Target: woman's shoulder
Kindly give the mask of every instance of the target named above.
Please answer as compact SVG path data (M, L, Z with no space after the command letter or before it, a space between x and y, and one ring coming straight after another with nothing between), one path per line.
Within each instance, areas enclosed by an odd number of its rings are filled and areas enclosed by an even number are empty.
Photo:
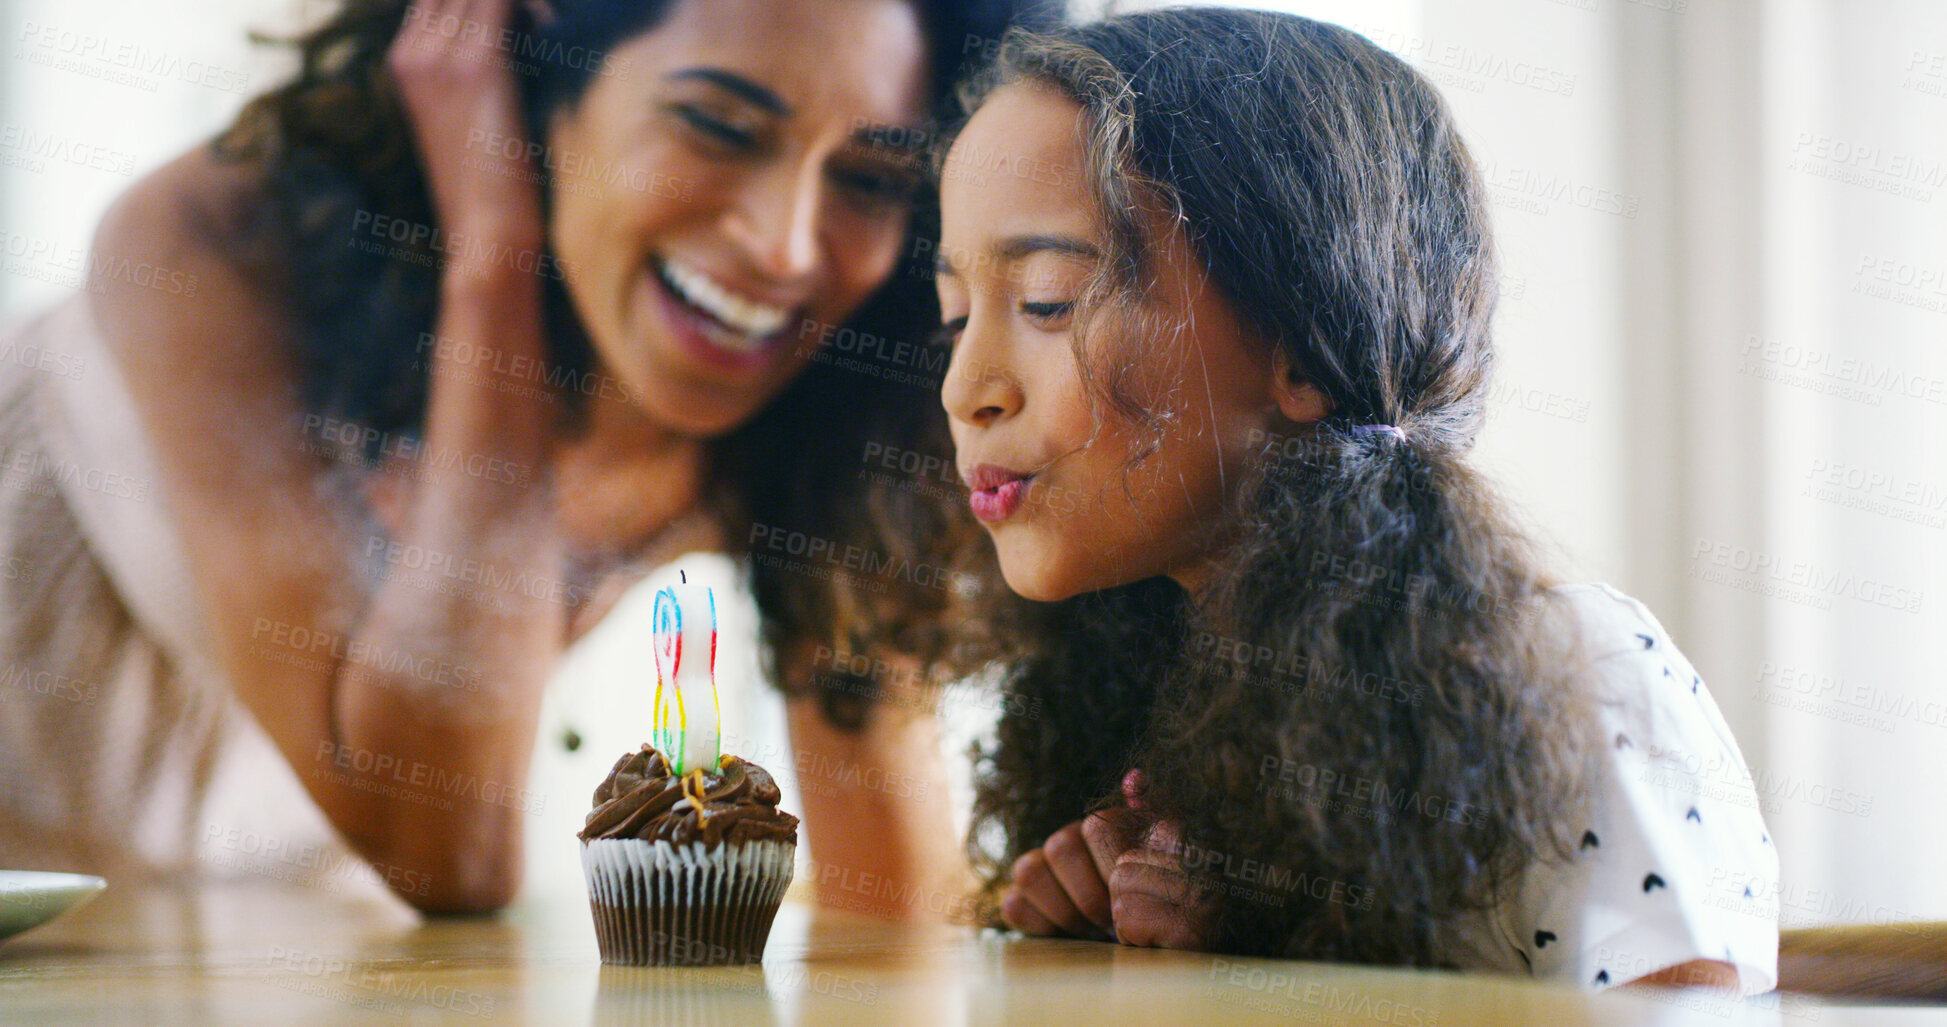
M136 180L110 203L96 227L91 245L88 287L97 321L163 327L189 320L247 318L255 326L281 321L280 309L263 287L261 247L252 242L248 229L257 200L258 173L250 162L221 159L210 144L196 146ZM184 339L198 347L222 344L224 332L213 338ZM168 341L169 335L144 333L144 343Z
M297 394L293 326L283 303L228 236L249 196L247 167L222 159L204 144L138 180L111 205L98 227L89 261L88 304L94 337L120 380L170 484L171 505L180 517L192 506L215 510L258 509L266 496L310 496L324 464L296 438Z
M260 178L257 162L221 157L212 142L199 143L133 181L111 204L97 231L96 243L187 242L218 251L247 225Z
M224 160L206 143L139 178L108 207L95 231L88 265L88 306L102 343L136 394L138 405L149 406L153 426L164 432L178 419L167 414L180 403L201 404L249 396L259 401L234 403L225 415L232 420L253 415L282 416L289 411L268 409L261 400L274 392L278 376L289 381L289 318L274 289L269 288L240 232L247 219L254 173L245 163Z

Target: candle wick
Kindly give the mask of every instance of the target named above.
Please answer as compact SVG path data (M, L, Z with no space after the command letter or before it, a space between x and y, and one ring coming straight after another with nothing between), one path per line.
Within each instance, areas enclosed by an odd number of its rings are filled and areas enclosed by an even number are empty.
M686 576L686 572L679 570L679 578L681 583L686 584L687 582Z

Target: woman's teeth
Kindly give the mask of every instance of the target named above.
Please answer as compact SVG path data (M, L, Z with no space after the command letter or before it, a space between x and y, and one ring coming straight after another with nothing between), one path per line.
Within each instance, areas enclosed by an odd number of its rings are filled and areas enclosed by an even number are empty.
M665 261L660 266L661 278L682 298L733 330L753 340L769 337L784 328L790 318L790 311L751 300L734 294L720 286L705 274L672 261Z

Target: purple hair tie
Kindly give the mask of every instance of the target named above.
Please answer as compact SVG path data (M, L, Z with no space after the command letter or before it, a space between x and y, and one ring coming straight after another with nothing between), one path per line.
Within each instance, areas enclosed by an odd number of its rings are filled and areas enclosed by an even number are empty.
M1359 437L1381 433L1390 434L1402 442L1406 440L1406 436L1403 430L1391 424L1371 424L1354 426L1349 429L1349 434L1355 437Z

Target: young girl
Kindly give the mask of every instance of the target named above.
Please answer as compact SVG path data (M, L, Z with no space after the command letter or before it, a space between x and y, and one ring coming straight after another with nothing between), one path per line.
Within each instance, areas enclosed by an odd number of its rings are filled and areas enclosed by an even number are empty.
M1768 990L1776 978L1775 854L1735 741L1700 679L1647 608L1608 586L1551 583L1466 454L1483 421L1495 280L1482 187L1447 109L1422 76L1357 34L1296 16L1190 8L1129 15L1050 36L1014 36L969 98L971 115L941 165L943 227L938 286L953 352L943 397L964 475L1012 596L980 623L1007 659L1007 711L982 769L978 837L1005 836L987 871L1007 923L1024 931L1273 956L1506 970L1597 987L1637 980Z

